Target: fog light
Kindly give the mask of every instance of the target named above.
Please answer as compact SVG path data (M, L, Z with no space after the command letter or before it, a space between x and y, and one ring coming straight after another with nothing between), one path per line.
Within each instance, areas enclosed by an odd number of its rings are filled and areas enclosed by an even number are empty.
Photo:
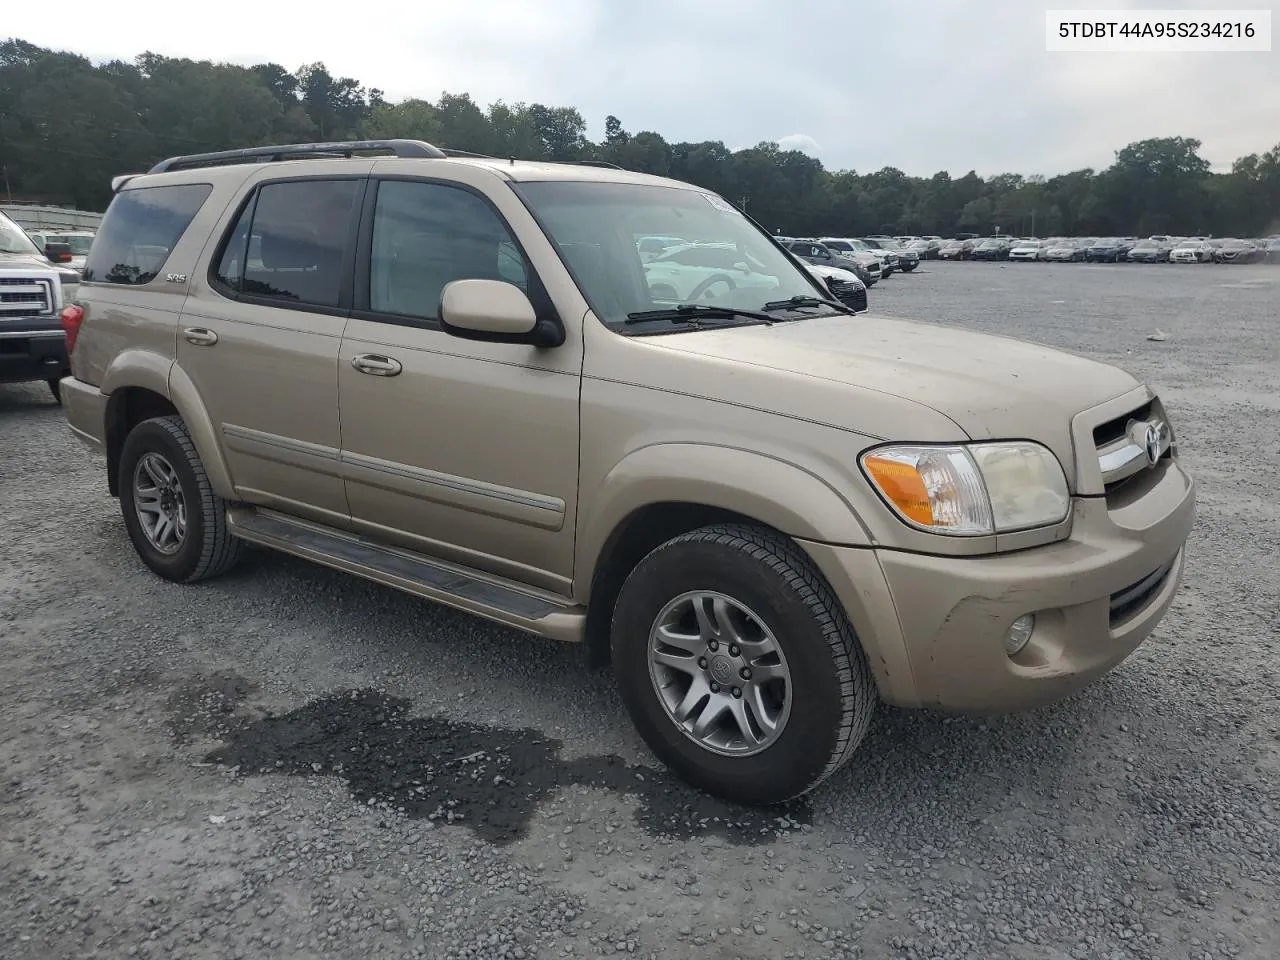
M1016 619L1008 630L1004 641L1007 654L1011 657L1015 656L1023 650L1029 641L1034 630L1035 624L1035 618L1033 614L1027 614Z

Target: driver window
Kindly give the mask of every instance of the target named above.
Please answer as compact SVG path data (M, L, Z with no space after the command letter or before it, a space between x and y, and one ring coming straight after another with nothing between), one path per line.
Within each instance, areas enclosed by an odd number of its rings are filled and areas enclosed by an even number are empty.
M466 190L441 184L409 181L384 181L379 184L373 222L368 305L372 311L437 322L443 288L452 281L462 279L485 279L507 281L527 291L527 267L521 252L498 216L482 199Z

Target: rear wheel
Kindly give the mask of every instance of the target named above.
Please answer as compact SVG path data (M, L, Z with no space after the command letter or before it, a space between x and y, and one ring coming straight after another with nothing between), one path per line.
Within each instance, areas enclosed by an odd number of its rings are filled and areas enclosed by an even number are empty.
M141 559L154 573L173 582L190 583L228 571L240 558L244 544L230 534L226 518L226 502L214 494L206 472L183 421L175 415L149 419L132 428L125 441L118 470L121 509L128 534Z
M693 785L731 801L752 804L780 803L810 790L844 765L866 733L878 697L867 661L842 609L820 574L791 540L746 524L702 528L668 541L642 560L625 582L616 606L612 630L613 661L622 698L642 738L675 773Z
M60 384L60 378L51 378L46 381L54 401L60 406L62 405L62 400Z

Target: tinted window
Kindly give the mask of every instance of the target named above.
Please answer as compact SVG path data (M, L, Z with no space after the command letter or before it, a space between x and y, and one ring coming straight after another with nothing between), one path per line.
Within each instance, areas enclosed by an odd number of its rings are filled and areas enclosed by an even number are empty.
M233 290L259 297L277 298L293 303L330 307L339 305L343 256L359 185L357 180L312 180L266 184L259 188L255 202L245 209L227 240L219 264L218 279Z
M503 280L527 290L527 270L524 257L499 217L482 199L465 190L444 185L416 182L386 181L379 184L373 223L370 270L369 305L374 311L437 321L443 289L451 281L463 279Z
M240 291L242 287L245 257L254 205L251 198L242 211L231 233L224 242L222 254L216 274L216 278L220 283L233 290Z
M121 192L113 198L93 243L83 274L84 281L137 285L149 283L160 273L171 252L213 189L207 183L133 189Z

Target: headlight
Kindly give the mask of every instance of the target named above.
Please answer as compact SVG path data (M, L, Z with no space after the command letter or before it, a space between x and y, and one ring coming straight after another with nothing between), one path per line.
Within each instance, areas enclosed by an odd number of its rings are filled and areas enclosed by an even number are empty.
M898 516L910 525L929 532L953 536L982 536L1051 525L1065 520L1070 510L1070 498L1063 469L1053 453L1039 444L1028 442L1000 442L950 446L898 445L877 448L864 453L859 460L869 480Z

